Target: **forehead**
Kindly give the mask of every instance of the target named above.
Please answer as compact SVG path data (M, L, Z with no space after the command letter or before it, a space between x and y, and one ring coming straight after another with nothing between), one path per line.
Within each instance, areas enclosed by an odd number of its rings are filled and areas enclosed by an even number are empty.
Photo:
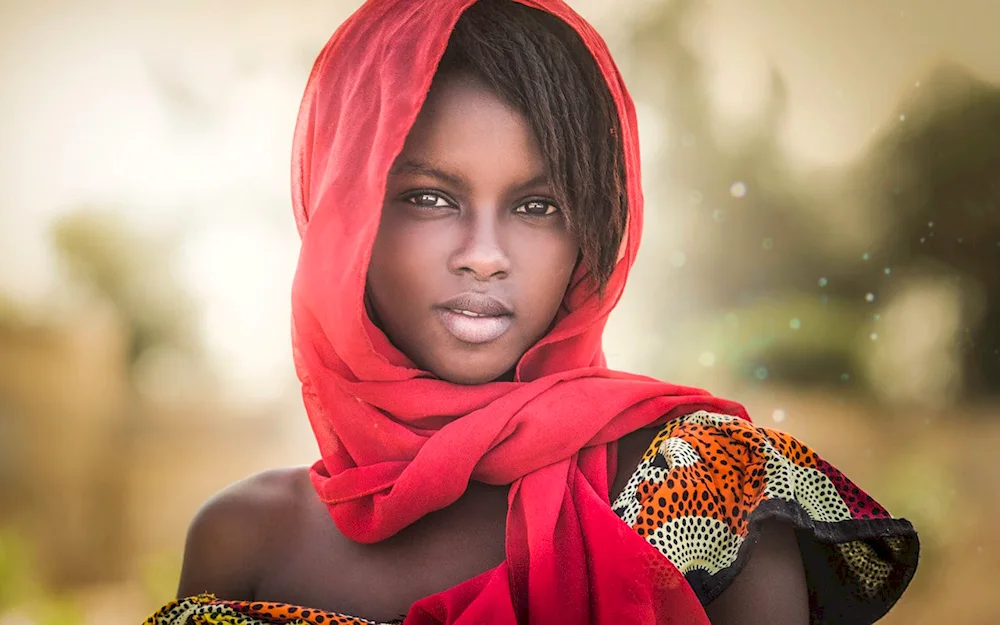
M533 174L544 167L544 161L535 135L524 115L504 101L482 82L470 76L459 74L436 81L407 137L402 155L433 159L437 163L454 165L482 163L488 166L517 165Z

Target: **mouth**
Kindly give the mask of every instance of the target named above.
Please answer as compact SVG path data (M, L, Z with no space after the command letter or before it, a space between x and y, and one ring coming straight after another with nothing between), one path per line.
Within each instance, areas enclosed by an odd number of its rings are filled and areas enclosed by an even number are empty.
M443 303L437 308L445 328L460 341L472 344L482 344L497 340L513 326L513 312L510 307L499 300L483 293L466 292Z

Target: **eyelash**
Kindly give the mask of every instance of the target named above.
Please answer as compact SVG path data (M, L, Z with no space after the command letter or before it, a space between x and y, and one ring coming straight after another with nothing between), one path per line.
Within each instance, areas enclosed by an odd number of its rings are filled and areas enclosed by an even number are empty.
M445 196L438 192L422 190L423 191L417 191L407 194L402 197L403 200L418 207L431 209L434 208L439 208L454 207L455 203ZM421 204L416 201L419 198L428 196L442 200L446 203L444 206L432 205L427 205Z
M439 192L427 190L423 190L410 193L402 197L403 200L413 205L423 208L432 209L453 207L457 204ZM544 199L536 198L532 198L524 201L515 208L515 213L539 218L550 217L561 211L553 202ZM422 197L433 197L440 201L444 201L446 205L422 205L414 200ZM525 210L520 210L530 204L544 204L546 207L546 213L530 213Z
M530 199L518 206L515 210L515 212L535 217L548 217L554 215L561 210L553 203L546 200L538 199ZM544 213L529 213L525 211L518 210L521 209L529 204L543 204L546 208Z

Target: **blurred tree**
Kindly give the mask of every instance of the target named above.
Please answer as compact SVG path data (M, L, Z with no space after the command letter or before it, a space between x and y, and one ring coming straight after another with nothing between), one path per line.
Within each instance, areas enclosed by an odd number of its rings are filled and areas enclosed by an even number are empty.
M983 293L985 316L964 334L966 391L1000 390L1000 140L1000 91L954 68L942 68L924 81L917 98L903 103L898 118L892 117L871 149L855 163L805 175L790 168L777 140L788 97L781 76L773 73L768 101L749 138L728 149L715 136L712 101L703 64L686 39L688 25L703 5L699 0L678 0L653 5L630 32L631 55L639 59L628 78L637 100L655 110L666 133L665 149L645 169L646 187L670 199L667 206L647 205L650 216L684 231L681 253L683 271L669 272L678 251L662 245L645 246L644 254L659 276L642 281L649 301L642 313L662 318L662 310L714 319L698 336L716 336L712 358L728 353L728 363L749 380L781 380L802 384L866 385L867 337L877 337L877 303L891 287L890 272L903 273L929 257L951 269L955 279L967 281L960 291L971 309L978 289ZM655 176L654 169L667 167L666 176ZM745 326L738 333L725 330L735 324ZM663 330L662 319L646 321ZM648 228L646 236L655 240L659 233ZM672 326L685 321L673 316ZM679 292L686 305L677 305Z
M712 276L712 280L689 285L712 307L737 305L759 295L801 286L815 286L817 271L826 260L823 229L818 227L812 211L804 210L812 198L799 193L778 143L778 131L786 113L787 95L783 77L772 71L767 103L747 138L733 148L724 147L716 137L713 107L702 62L686 41L687 25L703 4L698 0L679 0L656 4L648 17L636 25L631 38L633 54L644 61L636 67L630 84L640 100L653 105L661 117L660 123L668 130L663 162L654 165L669 168L666 179L685 188L686 206L651 206L650 211L691 211L694 217L691 227L692 239L685 246L687 275ZM650 169L646 180L658 179Z
M78 577L90 582L95 578L115 578L122 576L124 563L128 561L126 512L127 469L136 438L142 435L144 417L153 406L142 391L140 375L144 361L150 354L165 350L184 359L189 376L207 375L196 331L196 307L173 273L172 257L179 239L163 233L145 236L136 231L118 211L93 207L83 207L57 220L51 229L54 246L69 272L75 286L113 309L124 327L126 353L124 389L126 394L120 414L108 420L99 466L95 467L89 497L97 502L95 517L90 520L93 535L91 561L85 570L69 575L64 571L56 577L71 583Z
M136 438L142 435L146 416L155 403L141 382L151 356L166 351L185 361L184 375L208 380L196 331L195 306L171 270L176 238L159 234L145 236L130 227L122 215L113 210L85 207L59 218L52 226L52 241L69 277L52 296L51 311L60 310L70 314L28 315L10 304L0 308L0 430L11 438L12 462L0 462L0 483L18 486L2 498L9 506L0 513L0 523L11 523L24 532L38 557L36 570L44 586L57 589L124 578L128 561L127 496ZM166 378L155 371L151 378Z
M825 304L816 282L842 259L842 246L823 212L814 208L831 201L793 175L778 144L778 132L786 112L787 94L783 77L772 71L767 104L745 139L734 147L725 147L716 136L713 107L703 64L686 40L687 26L703 5L699 0L680 0L655 4L630 33L631 54L638 59L628 81L637 100L656 111L668 139L656 162L645 164L647 189L659 184L662 195L672 199L665 205L648 204L649 217L668 216L660 220L684 231L682 245L683 271L670 272L674 248L647 244L642 254L661 276L643 281L649 303L643 312L660 318L648 323L663 330L662 310L670 310L699 317L714 316L743 319L745 330L718 348L728 352L727 360L744 375L759 382L760 367L767 364L773 378L842 384L844 371L853 371L853 343L840 340L856 333L857 315L815 313L805 332L785 337L790 319L803 317L801 292L813 294L816 303ZM722 335L726 321L708 333ZM659 233L649 228L645 236L655 240ZM667 168L664 176L655 175L656 168ZM678 307L678 292L686 304Z
M128 327L130 339L129 360L134 366L148 350L166 345L199 360L202 354L196 333L196 310L190 297L173 274L171 259L178 239L168 235L142 236L130 228L124 216L116 211L92 207L84 207L63 217L53 225L52 234L55 247L74 277L76 284L89 288L94 294L113 305Z
M906 266L929 260L938 266L940 278L955 281L966 298L967 324L962 342L966 392L973 394L1000 394L1000 88L981 81L957 66L944 65L931 72L898 107L898 122L887 124L865 159L856 165L859 175L865 178L873 209L884 213L890 226L885 234L886 255L892 265Z

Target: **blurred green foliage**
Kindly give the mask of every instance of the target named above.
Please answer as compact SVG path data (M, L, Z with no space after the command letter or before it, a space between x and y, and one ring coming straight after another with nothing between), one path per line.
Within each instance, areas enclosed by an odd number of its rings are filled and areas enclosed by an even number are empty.
M68 595L53 592L42 585L37 576L33 551L30 545L18 531L12 527L0 527L0 616L10 613L20 613L28 616L34 625L81 625L84 621L84 613L78 602Z

